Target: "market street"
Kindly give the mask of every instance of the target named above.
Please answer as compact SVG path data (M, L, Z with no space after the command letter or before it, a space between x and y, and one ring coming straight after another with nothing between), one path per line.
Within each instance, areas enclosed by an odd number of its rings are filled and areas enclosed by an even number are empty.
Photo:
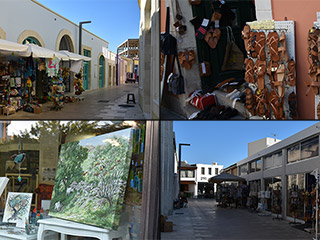
M86 91L78 97L85 100L72 103L67 103L61 111L50 111L50 107L54 104L50 102L43 105L41 114L36 114L20 111L12 115L6 116L1 116L1 118L5 120L10 119L35 119L39 120L44 119L54 119L61 120L66 119L70 120L75 119L79 120L93 119L97 120L102 119L109 119L118 120L124 119L128 120L135 119L144 119L144 116L138 102L138 84L129 84L131 83L122 85L110 87L96 90ZM136 104L130 104L134 107L125 108L118 105L127 104L127 93L131 93L135 94L135 98Z
M188 207L176 210L174 210L173 215L169 216L167 221L173 221L173 232L161 232L161 239L266 239L288 239L311 240L313 235L297 229L290 226L287 221L272 220L272 216L260 216L256 213L251 213L246 209L230 209L221 208L216 206L217 203L212 199L189 199Z

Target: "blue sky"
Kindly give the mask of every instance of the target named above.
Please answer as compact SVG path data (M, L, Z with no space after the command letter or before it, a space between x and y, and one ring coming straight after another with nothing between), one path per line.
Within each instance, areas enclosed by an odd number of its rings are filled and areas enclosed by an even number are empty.
M175 121L173 125L176 136L177 147L179 143L191 143L190 147L186 146L182 147L182 160L186 160L189 164L198 163L208 163L217 162L225 167L235 163L247 157L247 143L267 137L272 137L275 133L278 139L283 140L304 129L315 124L315 121L210 121Z
M129 38L139 38L140 14L139 5L137 0L36 0L52 10L65 17L77 24L82 21L92 21L92 23L84 25L84 28L98 36L109 42L109 49L114 52L116 52L117 46Z

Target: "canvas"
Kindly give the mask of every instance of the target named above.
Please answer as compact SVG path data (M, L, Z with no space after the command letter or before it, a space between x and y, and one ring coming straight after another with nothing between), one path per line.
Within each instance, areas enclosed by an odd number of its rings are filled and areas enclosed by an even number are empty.
M123 200L129 173L130 164L130 160L132 153L132 137L131 128L86 139L75 142L63 144L60 151L58 167L51 202L49 214L50 216L110 229L117 229L119 223Z
M29 220L29 214L31 206L32 197L32 193L9 192L7 198L5 209L4 213L3 222L15 223L19 223L20 222L25 223L25 219Z

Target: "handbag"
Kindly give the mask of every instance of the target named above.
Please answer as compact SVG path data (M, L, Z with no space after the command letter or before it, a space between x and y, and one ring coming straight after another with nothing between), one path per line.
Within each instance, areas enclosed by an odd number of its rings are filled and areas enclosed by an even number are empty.
M175 37L170 34L170 9L171 8L167 7L167 11L166 26L166 32L162 34L161 33L160 42L160 51L166 55L176 54L177 50L177 41Z
M244 70L244 55L237 45L236 45L234 36L233 35L232 29L229 25L226 29L227 29L227 43L225 56L224 61L222 68L222 71L237 70Z
M196 90L190 94L188 99L185 100L190 103L192 105L201 110L203 110L207 107L216 104L216 98L214 93L208 93L203 95L201 91L200 90Z
M175 54L174 57L172 69L171 73L169 76L167 81L168 85L168 91L172 92L174 95L178 95L185 94L184 85L184 77L182 76L180 64L178 60L177 54ZM177 60L179 70L179 74L173 73L174 65L176 58Z

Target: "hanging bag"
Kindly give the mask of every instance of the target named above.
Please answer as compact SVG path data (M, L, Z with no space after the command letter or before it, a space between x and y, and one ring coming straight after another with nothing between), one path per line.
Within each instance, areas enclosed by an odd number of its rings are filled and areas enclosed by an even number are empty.
M239 70L244 70L244 55L237 45L236 45L234 36L233 35L232 29L230 26L226 27L227 31L227 43L225 56L224 61L222 68L222 71Z
M168 91L172 92L174 95L178 95L185 94L184 85L184 77L182 76L180 64L178 60L178 58L176 54L175 53L174 57L171 74L169 76L167 81L168 85ZM178 67L179 71L179 74L173 73L175 61L177 60Z
M166 28L166 32L163 34L161 34L160 45L160 50L166 55L176 54L177 50L177 41L175 37L170 34L170 9L171 8L167 7L167 11Z

